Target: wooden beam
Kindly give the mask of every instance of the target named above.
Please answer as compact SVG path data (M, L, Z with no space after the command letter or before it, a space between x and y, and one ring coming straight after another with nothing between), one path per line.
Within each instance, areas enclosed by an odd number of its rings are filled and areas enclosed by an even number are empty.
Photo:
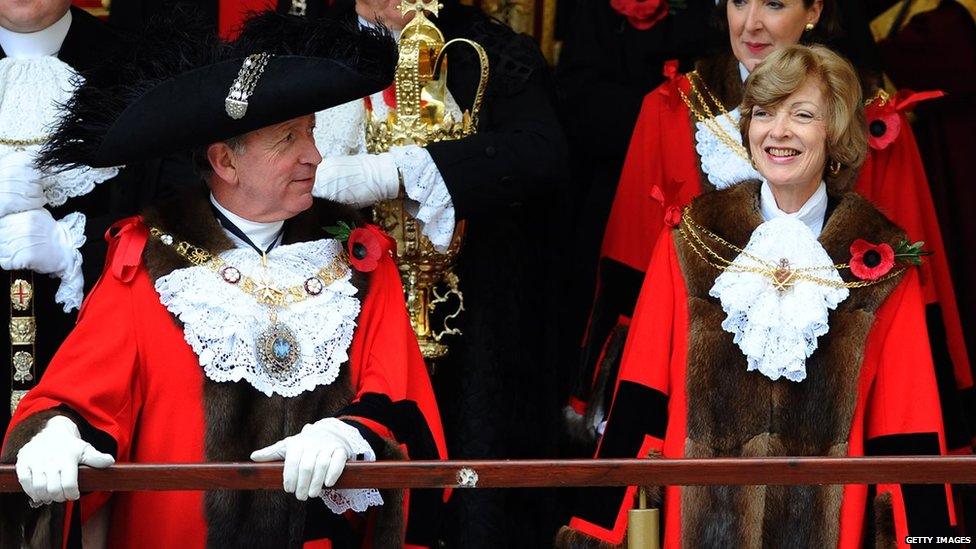
M337 486L341 488L365 487L384 488L497 488L650 485L764 485L849 484L903 483L915 484L976 483L976 456L921 457L711 459L464 461L419 461L411 462L349 463ZM80 488L85 491L260 489L281 489L281 464L229 463L202 464L123 464L100 470L83 467L79 474ZM21 490L13 466L0 466L0 493Z

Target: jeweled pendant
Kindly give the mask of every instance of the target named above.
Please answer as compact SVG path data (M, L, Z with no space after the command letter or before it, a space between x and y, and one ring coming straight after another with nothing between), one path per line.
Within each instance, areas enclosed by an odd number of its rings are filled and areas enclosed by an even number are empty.
M257 350L259 362L268 374L275 379L284 379L299 359L299 344L293 331L285 324L275 321L263 332L259 336L257 342Z

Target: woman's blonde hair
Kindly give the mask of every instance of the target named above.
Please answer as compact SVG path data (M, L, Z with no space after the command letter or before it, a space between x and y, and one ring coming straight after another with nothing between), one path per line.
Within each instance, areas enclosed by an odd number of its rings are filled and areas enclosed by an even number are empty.
M776 50L754 69L746 81L741 108L740 130L743 140L751 154L748 137L753 107L771 108L776 106L801 87L811 77L819 80L826 102L823 114L827 129L825 180L829 188L834 191L848 190L865 159L868 145L861 87L857 73L847 60L825 47L794 45ZM836 171L829 166L836 168L839 162L840 169Z

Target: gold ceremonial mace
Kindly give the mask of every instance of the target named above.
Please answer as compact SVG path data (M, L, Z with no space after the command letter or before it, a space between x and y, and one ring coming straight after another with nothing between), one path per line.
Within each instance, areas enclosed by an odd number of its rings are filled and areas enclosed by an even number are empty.
M385 119L375 119L368 103L365 130L367 151L374 154L387 151L394 146L415 144L422 147L433 142L459 139L476 133L479 112L488 78L488 58L483 48L475 42L465 39L455 39L445 43L443 35L427 16L427 11L436 16L442 6L435 0L402 0L399 8L404 15L412 11L416 14L401 32L398 46L399 56L395 76L396 109L390 111ZM424 357L431 362L446 355L449 347L440 341L445 335L460 334L460 330L447 324L464 310L458 278L453 270L463 242L465 227L464 220L457 223L451 243L444 253L439 253L422 233L419 222L406 211L406 196L402 193L395 199L378 203L374 207L374 220L397 241L396 258L404 288L410 319ZM481 66L480 78L472 109L462 114L461 120L455 120L446 112L447 68L443 65L446 49L457 43L467 44L477 52ZM445 302L453 295L458 299L457 309L446 317L440 332L432 328L430 314L438 304ZM436 288L443 283L448 290L441 294Z

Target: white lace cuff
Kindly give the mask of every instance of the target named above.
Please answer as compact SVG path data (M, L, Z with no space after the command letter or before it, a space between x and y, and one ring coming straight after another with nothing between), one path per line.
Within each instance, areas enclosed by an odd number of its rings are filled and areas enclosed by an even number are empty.
M63 204L70 198L84 195L92 191L96 185L114 177L118 174L121 167L95 168L84 166L65 170L61 172L45 174L41 181L44 194L48 204L52 206L59 206Z
M369 506L379 506L384 503L379 491L375 489L326 489L321 497L326 506L335 514L342 514L349 510L356 512L365 512ZM361 455L361 461L367 461L371 462L376 460L375 452L357 429L342 421L332 418L328 418L330 428L337 434L343 437L350 446L353 454L352 459L358 459Z
M456 223L453 203L445 182L427 150L415 145L395 147L390 150L402 175L406 194L415 204L407 202L408 212L423 223L423 234L428 237L436 249L441 252L446 251L451 241Z
M63 272L53 274L62 280L55 294L55 301L63 306L66 313L79 308L83 298L84 282L82 270L82 256L79 248L85 243L86 239L84 232L86 221L85 214L78 212L72 212L56 222L62 230L63 239L61 243L65 248L65 252L68 257L68 265Z

